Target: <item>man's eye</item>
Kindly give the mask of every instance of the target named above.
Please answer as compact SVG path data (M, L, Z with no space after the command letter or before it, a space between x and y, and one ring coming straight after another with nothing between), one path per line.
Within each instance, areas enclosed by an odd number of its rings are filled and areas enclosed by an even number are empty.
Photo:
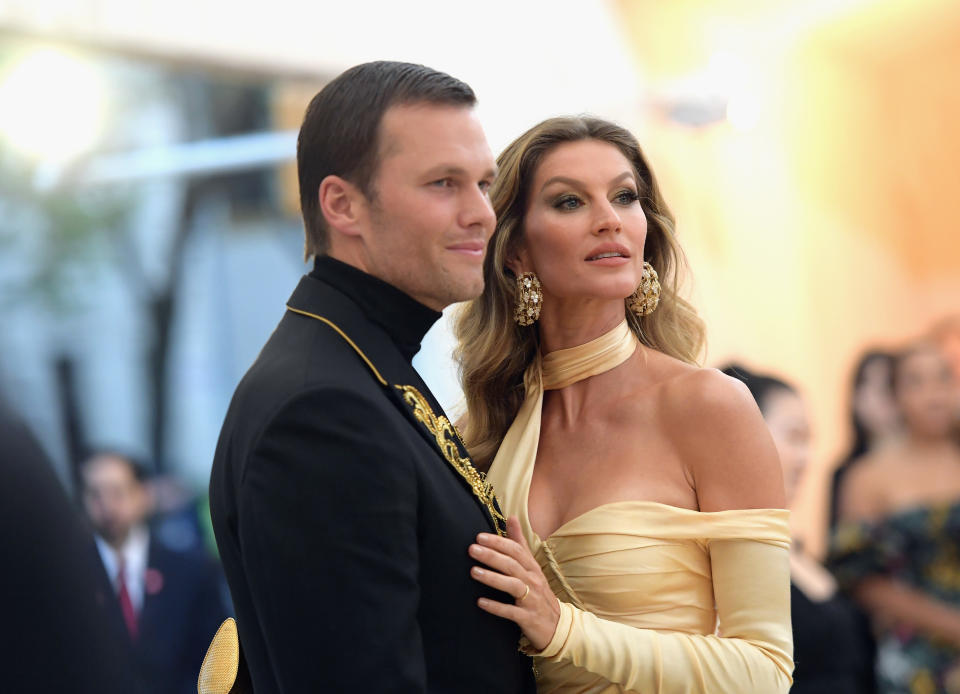
M439 179L430 183L430 185L437 187L453 187L453 180L450 178L446 178L442 179Z
M492 185L491 181L480 181L479 186L480 190L485 193L489 192Z

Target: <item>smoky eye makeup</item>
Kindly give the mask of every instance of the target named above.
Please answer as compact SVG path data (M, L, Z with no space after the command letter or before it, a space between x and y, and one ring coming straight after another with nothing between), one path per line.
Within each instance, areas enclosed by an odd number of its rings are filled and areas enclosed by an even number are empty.
M563 211L577 209L582 203L582 202L579 196L570 193L567 193L554 197L551 203L552 208Z

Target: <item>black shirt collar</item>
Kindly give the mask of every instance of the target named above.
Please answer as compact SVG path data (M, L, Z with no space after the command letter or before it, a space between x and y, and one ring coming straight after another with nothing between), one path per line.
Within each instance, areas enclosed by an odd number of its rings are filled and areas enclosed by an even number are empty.
M353 300L361 309L367 318L385 330L407 360L411 361L420 348L423 337L442 314L422 304L392 285L343 262L327 256L318 256L310 276L332 286Z

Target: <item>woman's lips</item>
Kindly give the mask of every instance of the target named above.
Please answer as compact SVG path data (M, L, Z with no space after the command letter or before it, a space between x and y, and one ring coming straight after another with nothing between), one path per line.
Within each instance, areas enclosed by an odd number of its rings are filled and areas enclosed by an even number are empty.
M593 263L598 263L606 265L620 265L629 260L630 256L629 250L621 244L612 242L604 242L592 249L585 259L587 261ZM616 262L610 263L611 260Z
M610 256L612 257L596 258L598 259L587 260L588 263L603 266L620 266L629 262L630 262L630 258L621 256Z

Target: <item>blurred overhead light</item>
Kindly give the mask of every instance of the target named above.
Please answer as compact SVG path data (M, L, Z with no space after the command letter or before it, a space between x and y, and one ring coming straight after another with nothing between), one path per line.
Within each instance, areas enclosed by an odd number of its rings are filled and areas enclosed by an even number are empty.
M0 77L0 137L12 147L38 162L64 163L93 148L102 130L105 114L105 90L99 74L86 60L52 49L42 49L27 55L18 61Z
M718 51L711 56L709 62L700 70L670 84L654 101L655 108L670 121L687 127L700 128L726 122L737 130L748 131L756 127L761 119L762 104L756 93L757 86L752 72L739 57L726 51Z
M747 93L731 95L726 107L726 118L730 125L737 130L746 132L755 129L761 120L761 106L758 99Z

